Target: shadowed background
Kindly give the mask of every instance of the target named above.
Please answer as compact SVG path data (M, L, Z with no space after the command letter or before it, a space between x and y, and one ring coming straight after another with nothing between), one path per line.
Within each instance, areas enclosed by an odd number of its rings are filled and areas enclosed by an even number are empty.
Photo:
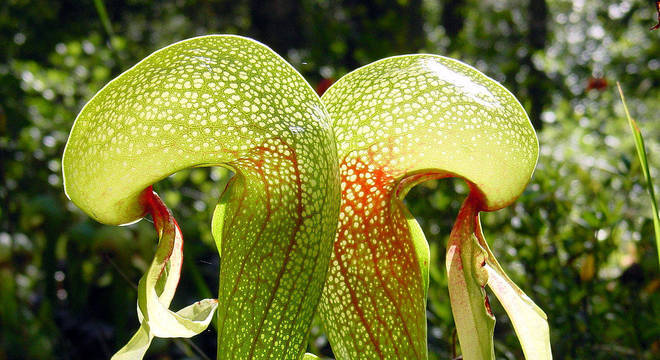
M540 162L530 185L515 206L483 216L485 234L508 273L548 314L555 359L659 359L660 355L660 281L649 202L630 131L613 84L621 82L630 107L645 137L652 177L660 179L660 31L648 31L657 18L653 1L458 0L302 1L123 0L89 1L5 0L0 6L0 359L107 358L124 344L137 327L135 284L152 257L156 236L147 220L127 227L107 227L91 220L66 199L62 189L61 156L72 122L84 103L108 81L156 49L185 38L212 33L229 33L250 36L268 45L294 65L319 91L350 70L387 56L417 52L439 54L460 59L504 84L525 105L541 142ZM155 186L179 221L186 240L183 278L172 308L178 308L199 298L216 296L218 259L210 233L211 212L231 174L222 168L181 171ZM405 200L424 230L431 247L431 282L428 305L430 359L451 359L455 340L444 269L445 244L467 187L461 181L443 180L424 183L412 190ZM190 340L155 340L146 357L161 359L196 359L215 354L215 333L212 329ZM490 298L498 319L495 334L497 358L518 359L523 356L512 328L494 296ZM322 328L315 322L310 337L310 352L333 357Z

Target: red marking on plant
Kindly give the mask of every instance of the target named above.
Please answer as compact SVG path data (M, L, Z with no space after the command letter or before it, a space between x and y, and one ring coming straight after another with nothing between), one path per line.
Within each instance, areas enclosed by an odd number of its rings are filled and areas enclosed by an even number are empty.
M491 311L491 306L489 302L489 299L488 294L485 294L485 302L484 300L485 307L487 311L490 316L494 316L492 310ZM485 288L483 285L482 288L485 292Z
M394 171L381 166L369 169L369 163L356 157L346 157L341 164L343 188L341 211L345 216L340 221L337 240L334 249L334 257L339 267L343 282L350 295L350 300L376 352L381 359L385 357L374 328L365 314L363 301L369 301L375 309L372 313L376 320L385 329L390 322L382 319L378 306L370 295L374 285L358 286L350 281L365 282L362 278L353 273L349 274L349 266L355 270L354 266L347 264L345 258L352 263L363 264L373 269L375 279L384 296L393 307L388 310L401 319L403 334L415 353L414 357L420 357L413 341L421 336L411 336L411 331L423 331L423 329L409 329L409 315L405 316L402 311L422 306L416 302L423 301L423 296L415 296L423 293L422 285L417 279L422 277L405 217L396 204L392 202L395 193L396 178L390 173ZM388 336L396 356L410 356L410 354L399 354L400 339L394 340L392 332L386 331L382 336ZM360 243L365 243L367 252L358 254ZM397 281L390 283L385 277L386 273ZM387 249L380 254L379 249ZM366 260L373 264L366 265Z
M322 78L317 85L315 89L318 95L320 96L324 94L325 92L335 81L333 78Z
M163 237L163 232L168 232L175 231L181 234L180 228L177 222L170 211L161 199L153 190L153 186L150 186L141 193L140 202L146 213L149 213L152 217L155 229L159 237L159 239ZM171 241L168 254L167 255L160 270L159 277L161 276L174 250L174 241ZM178 250L183 257L183 236L181 235L181 248ZM181 262L178 271L180 273L182 264Z
M657 19L658 23L649 30L655 30L660 28L660 0L656 0L655 4L657 15Z
M455 256L454 257L456 260L456 265L458 270L461 271L463 270L463 263L461 257L461 250L460 246L455 246L454 244L454 252Z

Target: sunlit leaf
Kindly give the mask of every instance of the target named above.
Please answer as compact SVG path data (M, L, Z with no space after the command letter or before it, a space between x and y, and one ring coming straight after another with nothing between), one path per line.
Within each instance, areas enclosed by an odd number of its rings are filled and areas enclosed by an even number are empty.
M302 357L308 328L320 297L331 251L340 197L335 142L324 106L313 90L292 67L270 49L252 40L235 36L206 36L180 42L155 52L108 84L84 108L74 124L63 158L66 191L71 200L97 220L109 224L124 224L140 219L147 210L140 200L145 189L181 169L202 166L225 166L236 173L213 220L221 257L218 305L218 358L288 359ZM197 320L208 320L210 303L205 302L177 313L167 310L180 269L168 252L173 246L159 245L153 265L140 283L139 307L151 334L185 336L197 330ZM135 343L144 343L142 335ZM186 315L197 318L189 322ZM157 267L164 275L155 273ZM161 242L169 237L161 235Z
M424 235L400 201L411 187L423 181L453 176L465 179L473 190L453 231L448 248L447 263L451 300L464 359L486 359L494 357L492 337L494 320L488 307L483 288L488 282L488 274L484 266L488 251L481 246L475 234L479 211L499 209L513 202L526 185L536 164L539 146L529 120L518 101L503 87L472 68L454 60L432 55L412 55L385 59L359 69L343 77L321 97L332 118L339 151L342 198L338 233L320 312L334 352L339 359L366 358L426 359L426 332L425 299L428 271L428 248L420 245Z
M527 359L551 359L552 357L550 346L549 329L545 313L537 307L530 298L525 294L502 272L488 263L485 268L488 272L489 277L488 282L489 287L496 295L510 318Z
M144 356L153 338L149 331L148 323L142 323L138 330L125 346L112 356L112 360L127 360L142 359Z

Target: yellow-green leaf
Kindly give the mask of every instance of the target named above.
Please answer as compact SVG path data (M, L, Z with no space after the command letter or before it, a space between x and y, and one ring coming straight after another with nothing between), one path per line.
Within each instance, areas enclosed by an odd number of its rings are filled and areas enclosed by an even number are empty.
M246 38L235 36L204 36L173 44L152 54L105 86L82 110L75 122L63 156L65 190L72 201L95 219L108 224L123 224L139 220L147 212L140 200L145 189L181 169L202 166L225 166L237 174L226 192L228 199L213 224L221 228L222 240L218 239L221 253L218 317L218 358L286 359L301 356L307 331L322 291L333 241L339 203L339 189L336 149L328 115L316 93L292 67L266 46ZM179 314L159 309L151 296L141 308L149 322L164 327L181 325ZM173 294L165 279L147 276L145 292L161 291L159 302ZM168 277L175 275L171 265Z
M530 122L520 103L506 89L473 68L454 60L434 55L410 55L384 59L361 68L343 77L321 97L332 118L339 154L342 195L338 232L329 274L320 308L321 316L338 359L371 358L425 359L427 355L425 304L428 258L422 246L419 228L410 225L414 220L400 203L409 188L425 180L454 176L466 179L472 190L470 215L458 220L449 248L447 268L450 272L450 294L465 359L485 359L493 357L492 340L493 319L488 310L484 290L488 276L481 263L486 253L474 236L478 211L499 209L513 202L527 184L537 161L538 143Z

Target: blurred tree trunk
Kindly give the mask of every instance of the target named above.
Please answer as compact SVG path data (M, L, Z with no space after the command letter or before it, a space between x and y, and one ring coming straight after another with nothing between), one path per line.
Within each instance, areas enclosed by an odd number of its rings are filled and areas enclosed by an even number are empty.
M346 0L341 2L342 13L351 15L345 21L349 31L345 34L345 43L347 50L342 61L350 70L370 62L391 55L417 52L425 46L424 21L422 14L422 0L408 0L404 1L390 0L374 1Z
M441 24L444 28L447 36L451 41L451 47L455 47L455 39L464 27L465 19L463 12L465 4L464 0L451 1L445 1L441 17Z
M253 32L253 37L272 48L278 53L285 57L289 49L301 47L303 42L303 34L301 34L300 7L297 1L289 0L276 0L270 1L250 0L251 28Z
M410 0L405 9L408 24L406 34L406 41L400 47L406 51L404 52L417 52L424 47L425 43L424 24L424 20L422 14L422 0Z
M550 80L544 72L536 68L532 58L535 53L539 51L544 51L547 43L547 29L549 13L546 0L529 0L528 9L528 32L527 36L528 50L526 55L523 60L523 64L529 67L529 72L527 82L527 91L530 103L529 113L533 126L539 131L542 127L541 115L545 104L551 100L548 90L552 85Z
M545 0L530 0L528 10L528 24L529 28L528 39L531 48L535 50L541 50L545 49L547 34L548 8Z

